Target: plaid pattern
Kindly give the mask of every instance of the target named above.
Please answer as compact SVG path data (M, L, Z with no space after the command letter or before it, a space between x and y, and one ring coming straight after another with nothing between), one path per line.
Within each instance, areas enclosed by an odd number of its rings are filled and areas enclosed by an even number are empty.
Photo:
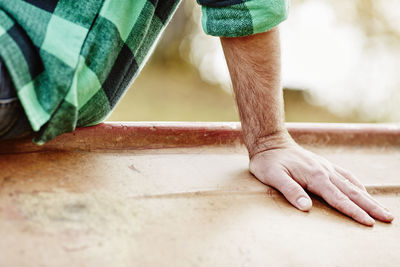
M43 143L62 133L72 131L77 127L93 125L102 121L111 111L144 65L155 43L171 17L180 0L87 0L83 1L63 0L0 0L0 55L7 66L17 91L18 96L33 129L37 134L34 141L39 144ZM280 11L280 21L284 18L282 9L286 4L286 0L225 0L221 1L203 0L203 25L206 32L213 35L238 36L268 29L273 23L269 23L263 28L256 23L268 13L259 11L268 10L268 3L281 3L272 6ZM212 2L221 2L213 5Z
M204 30L207 34L215 36L236 37L249 35L264 32L278 25L287 18L289 6L289 0L197 0L197 2L203 5L202 10L202 25Z
M143 65L153 45L178 4L178 0L166 0L162 1L152 0L87 0L83 1L61 0L0 0L0 55L4 60L14 81L18 96L34 131L39 131L34 142L43 143L62 133L74 130L76 126L88 126L102 121L110 112Z

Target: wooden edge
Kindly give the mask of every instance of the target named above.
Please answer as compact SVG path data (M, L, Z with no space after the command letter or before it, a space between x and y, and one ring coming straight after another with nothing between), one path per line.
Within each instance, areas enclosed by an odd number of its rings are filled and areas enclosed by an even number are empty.
M236 122L134 122L108 122L90 127L80 128L73 132L64 134L41 146L32 143L32 137L16 140L4 141L0 143L0 154L11 153L20 153L55 150L70 151L122 150L131 150L207 146L230 146L243 144L240 123ZM379 146L387 147L400 146L400 125L390 124L337 124L315 123L286 123L290 133L297 142L304 145L323 146L338 146L342 145L361 146Z

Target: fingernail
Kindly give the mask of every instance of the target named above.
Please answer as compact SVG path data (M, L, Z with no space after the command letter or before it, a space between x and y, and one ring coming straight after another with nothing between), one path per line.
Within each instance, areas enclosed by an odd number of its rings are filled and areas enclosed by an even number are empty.
M372 218L368 216L366 216L365 219L365 224L370 225L368 226L373 226L375 224L375 220Z
M394 217L390 212L386 212L386 216L387 220L391 221L395 218Z
M312 205L312 204L311 200L305 197L300 197L297 201L297 203L300 209L303 210L308 210Z
M388 209L385 207L383 207L384 212L385 214L386 220L391 221L395 218L394 217L389 210L390 209Z

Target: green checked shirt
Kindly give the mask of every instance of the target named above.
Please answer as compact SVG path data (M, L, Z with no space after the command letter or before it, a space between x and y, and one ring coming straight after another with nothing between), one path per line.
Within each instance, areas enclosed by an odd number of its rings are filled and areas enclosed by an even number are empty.
M21 103L33 129L36 133L35 142L41 144L63 133L72 131L77 127L94 125L104 120L142 69L156 42L181 0L0 0L0 56L8 68ZM196 0L202 7L202 23L205 33L216 36L238 37L266 31L281 23L287 17L288 0Z

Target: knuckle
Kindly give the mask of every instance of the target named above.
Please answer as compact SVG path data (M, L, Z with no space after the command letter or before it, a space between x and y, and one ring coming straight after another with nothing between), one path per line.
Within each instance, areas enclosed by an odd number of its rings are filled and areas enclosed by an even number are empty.
M341 170L344 176L349 178L350 179L357 181L358 181L358 180L354 174L352 172L345 169L343 169Z
M355 175L351 172L347 170L344 170L344 174L351 178L356 179Z
M361 218L361 217L363 213L355 209L352 209L350 208L346 210L346 212L350 217L355 218Z
M307 188L311 190L317 191L321 191L319 189L326 187L326 186L329 182L329 178L326 176L322 176L322 175L318 177L312 177L312 178L308 180L307 184Z
M360 192L356 189L352 189L354 188L350 189L348 192L348 195L350 199L357 199L361 197L361 196Z
M317 168L311 171L310 172L310 176L314 178L319 178L319 179L323 178L321 179L327 178L326 171L320 168Z
M287 194L292 195L298 192L298 188L294 185L289 182L290 181L286 181L281 184L281 191Z
M293 196L298 194L298 188L294 186L288 186L285 191L288 195Z
M333 202L334 206L338 208L339 209L344 210L348 210L350 207L350 203L349 205L348 199L347 197L340 195L336 193L335 192Z
M343 168L339 167L338 168L338 169L341 173L345 175L349 175L351 173L349 171Z
M349 199L348 197L343 194L339 192L335 192L334 195L335 198L340 202L344 203L348 203Z
M372 214L376 214L374 215L381 213L382 212L380 208L376 206L375 206L371 208L370 207L369 212Z
M350 217L354 217L357 216L358 213L357 210L354 209L350 204L345 202L341 202L340 206L339 207L340 210L344 213L350 216Z
M297 185L297 184L290 181L286 181L282 183L281 183L278 189L281 193L285 195L285 197L292 198L296 197L301 194L301 189L300 185Z

